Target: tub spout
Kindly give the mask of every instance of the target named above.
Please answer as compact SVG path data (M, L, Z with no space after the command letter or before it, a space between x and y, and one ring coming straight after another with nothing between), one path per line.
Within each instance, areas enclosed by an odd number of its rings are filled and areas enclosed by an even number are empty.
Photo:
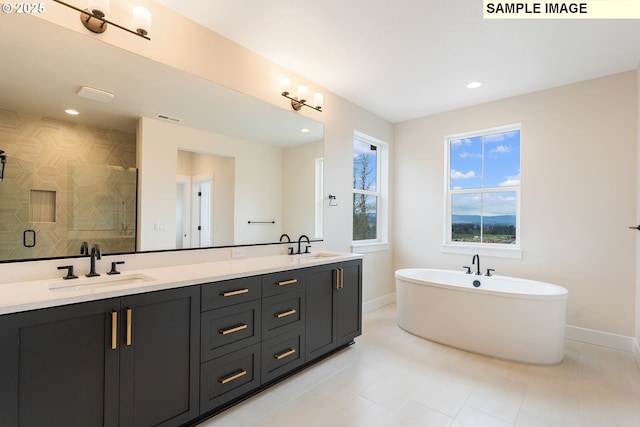
M472 265L476 265L476 269L477 267L476 275L481 275L480 260L480 258L478 254L475 254L472 259ZM476 260L477 260L477 264L476 264Z

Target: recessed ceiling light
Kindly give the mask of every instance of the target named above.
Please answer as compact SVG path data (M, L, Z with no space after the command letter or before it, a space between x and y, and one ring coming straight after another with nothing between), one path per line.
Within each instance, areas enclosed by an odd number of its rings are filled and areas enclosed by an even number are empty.
M310 130L306 128L304 128L300 130L302 133L306 133L310 132Z
M65 109L65 113L69 114L70 115L79 115L79 112L75 110L71 109L67 109L66 111Z
M475 81L468 84L467 83L467 88L472 89L478 88L482 86L482 83L477 81Z

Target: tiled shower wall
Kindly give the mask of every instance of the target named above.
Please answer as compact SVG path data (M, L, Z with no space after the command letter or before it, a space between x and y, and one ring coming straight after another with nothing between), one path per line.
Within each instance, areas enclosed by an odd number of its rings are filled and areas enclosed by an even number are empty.
M0 184L0 260L29 259L79 254L80 242L99 243L106 254L135 251L136 134L76 124L20 112L0 109L0 147L7 156L5 179ZM54 196L41 198L54 201L54 205L38 209L32 205L32 190ZM36 214L40 211L45 212L52 208L53 218ZM34 230L26 234L26 245L32 245L35 233L35 247L25 247L25 230ZM88 201L85 196L92 196Z

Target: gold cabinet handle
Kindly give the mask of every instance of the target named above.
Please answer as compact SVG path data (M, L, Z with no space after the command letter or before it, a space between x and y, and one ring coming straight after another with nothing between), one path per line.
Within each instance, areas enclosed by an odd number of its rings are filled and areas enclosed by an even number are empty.
M343 288L344 286L344 270L341 268L336 268L335 271L335 280L336 286L334 287L338 290Z
M247 374L247 370L242 370L225 378L220 378L218 381L222 384L226 384L239 378Z
M126 324L126 345L129 346L132 344L132 309L127 307L126 312L127 317Z
M220 292L220 295L224 297L229 297L244 294L249 292L249 289L239 289L239 290L223 292Z
M292 355L296 353L296 349L294 348L290 348L290 349L282 353L278 354L276 354L273 356L276 360L280 360L287 357Z
M225 329L220 329L219 332L220 334L225 335L226 335L240 331L248 328L248 325L246 324L242 324L231 328Z
M116 351L117 347L117 333L118 321L117 317L118 315L117 311L112 311L111 314L111 324L112 330L111 345L111 349Z
M279 318L281 318L289 316L295 314L297 311L294 309L290 309L290 310L274 314L274 317Z
M290 279L292 280L288 280L277 282L276 281L277 286L283 286L288 285L295 284L299 281L296 279Z

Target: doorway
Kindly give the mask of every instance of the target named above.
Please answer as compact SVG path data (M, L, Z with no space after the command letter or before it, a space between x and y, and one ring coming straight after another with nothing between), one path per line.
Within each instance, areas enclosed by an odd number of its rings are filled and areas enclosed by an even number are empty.
M209 247L213 245L213 174L203 174L194 176L178 175L176 185L176 249L186 248Z

